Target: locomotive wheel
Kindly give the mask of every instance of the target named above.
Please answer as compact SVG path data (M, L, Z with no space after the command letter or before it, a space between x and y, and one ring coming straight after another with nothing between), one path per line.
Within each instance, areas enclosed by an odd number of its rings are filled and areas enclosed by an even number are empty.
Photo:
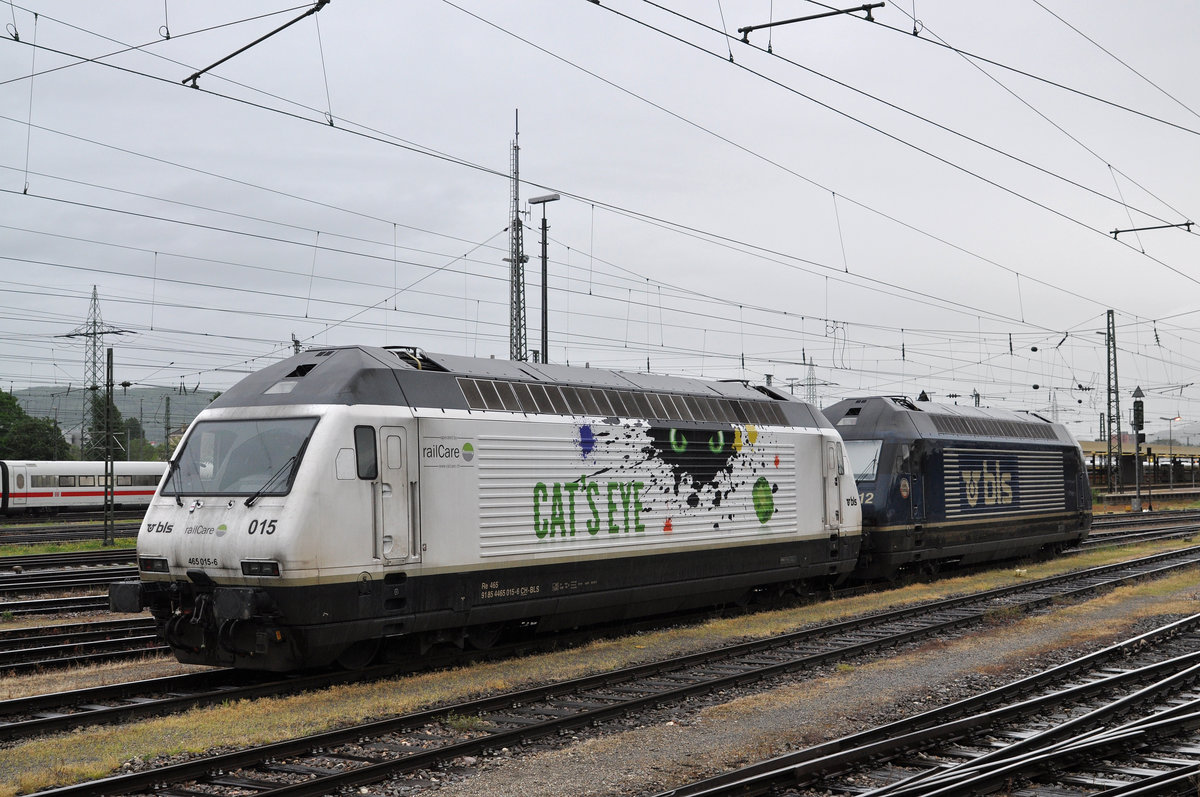
M358 670L363 669L372 663L380 650L380 639L366 639L353 643L348 647L337 657L336 662L342 668L348 670Z

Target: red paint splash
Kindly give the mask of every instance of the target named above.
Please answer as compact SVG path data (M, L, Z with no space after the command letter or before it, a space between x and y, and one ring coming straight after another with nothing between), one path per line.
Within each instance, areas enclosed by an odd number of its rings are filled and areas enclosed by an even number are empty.
M666 535L672 533L673 527L672 518L667 518L663 527L663 531Z
M774 464L776 468L778 468L780 463L780 459L778 455L777 454L774 458Z

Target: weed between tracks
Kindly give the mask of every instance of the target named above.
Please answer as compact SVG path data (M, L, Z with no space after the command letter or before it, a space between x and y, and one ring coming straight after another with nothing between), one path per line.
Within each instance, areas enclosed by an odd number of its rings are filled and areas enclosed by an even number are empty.
M0 751L0 785L0 795L11 795L104 776L118 770L133 757L148 760L211 749L247 746L307 735L370 719L406 713L438 704L539 683L551 679L576 677L744 640L780 634L806 626L1058 573L1184 546L1177 542L1163 542L1118 550L1096 551L1077 557L1021 566L1029 572L1019 577L1011 566L986 573L917 585L803 607L716 620L701 625L596 642L582 648L440 672L419 674L381 683L338 686L302 695L227 703L113 728L95 728L24 742ZM1136 588L1167 593L1196 585L1192 572L1173 579ZM855 678L864 667L855 666L852 671L837 672L835 678ZM991 633L1007 632L1032 620L994 628ZM1181 613L1195 611L1197 603L1184 601Z

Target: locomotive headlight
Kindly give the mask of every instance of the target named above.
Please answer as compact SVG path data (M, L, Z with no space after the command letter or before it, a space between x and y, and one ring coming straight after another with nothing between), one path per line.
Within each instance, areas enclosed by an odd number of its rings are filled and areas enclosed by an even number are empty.
M278 577L280 574L280 567L278 563L274 561L241 561L241 568L243 575L250 576L274 576Z
M169 570L168 560L164 558L140 557L138 561L140 570L148 572L167 573Z

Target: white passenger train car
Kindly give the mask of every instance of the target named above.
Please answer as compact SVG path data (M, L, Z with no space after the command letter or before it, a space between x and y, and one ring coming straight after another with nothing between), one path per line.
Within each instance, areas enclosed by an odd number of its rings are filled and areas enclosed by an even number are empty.
M742 384L359 347L309 351L253 374L226 392L193 422L147 515L137 543L141 580L113 586L110 594L114 610L150 609L180 661L276 670L369 659L384 639L485 645L512 624L543 630L717 604L843 577L854 567L861 537L858 497L841 439L819 411L783 392Z
M105 463L101 461L52 461L0 460L0 515L51 513L67 510L103 509L105 499ZM166 462L115 461L113 493L115 504L123 508L140 508L148 505L167 466Z

